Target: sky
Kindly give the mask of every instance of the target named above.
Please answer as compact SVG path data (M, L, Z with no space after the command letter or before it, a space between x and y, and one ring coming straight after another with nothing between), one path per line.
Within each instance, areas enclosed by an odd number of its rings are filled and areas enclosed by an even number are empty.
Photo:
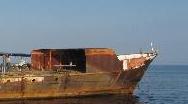
M18 52L29 53L32 49L43 48L88 48L92 47L105 48L113 48L119 54L126 54L137 53L141 50L146 51L151 50L150 43L153 42L155 48L159 51L159 55L156 59L153 64L164 65L188 65L188 47L187 49L188 41L188 0L0 0L0 51L7 52Z

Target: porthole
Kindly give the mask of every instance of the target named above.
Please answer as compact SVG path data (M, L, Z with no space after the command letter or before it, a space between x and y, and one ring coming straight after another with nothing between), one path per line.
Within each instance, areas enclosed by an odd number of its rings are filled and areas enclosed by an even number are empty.
M55 81L58 81L58 78L55 78Z
M33 79L32 82L35 82L35 79Z
M7 83L11 82L9 81L11 80L7 80Z

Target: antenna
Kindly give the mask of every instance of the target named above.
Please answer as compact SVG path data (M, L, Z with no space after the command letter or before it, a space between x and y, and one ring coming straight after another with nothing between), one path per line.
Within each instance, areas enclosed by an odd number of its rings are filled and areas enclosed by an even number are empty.
M153 44L153 42L151 42L150 46L151 44L151 50L154 51Z

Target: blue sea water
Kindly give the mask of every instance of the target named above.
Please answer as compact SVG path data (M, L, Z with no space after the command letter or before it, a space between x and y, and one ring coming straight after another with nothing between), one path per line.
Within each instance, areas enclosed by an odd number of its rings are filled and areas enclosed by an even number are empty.
M55 99L49 99L31 100L27 100L7 101L0 101L0 104L188 104L188 66L166 66L162 65L164 66L150 66L148 70L140 82L133 96L119 95L111 95L99 96L81 97L75 98Z
M135 92L135 95L139 97L139 101L143 102L145 104L188 104L188 66L182 66L176 65L178 66L173 65L175 66L151 66L149 69L145 74L145 75L140 83L138 88Z

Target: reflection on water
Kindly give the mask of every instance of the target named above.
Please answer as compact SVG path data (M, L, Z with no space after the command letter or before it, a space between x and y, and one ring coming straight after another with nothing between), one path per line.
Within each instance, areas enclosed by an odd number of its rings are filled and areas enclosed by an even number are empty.
M143 104L139 102L137 97L135 96L119 95L101 95L99 96L95 96L83 97L71 98L55 99L49 99L27 100L23 100L7 101L1 101L0 104Z

